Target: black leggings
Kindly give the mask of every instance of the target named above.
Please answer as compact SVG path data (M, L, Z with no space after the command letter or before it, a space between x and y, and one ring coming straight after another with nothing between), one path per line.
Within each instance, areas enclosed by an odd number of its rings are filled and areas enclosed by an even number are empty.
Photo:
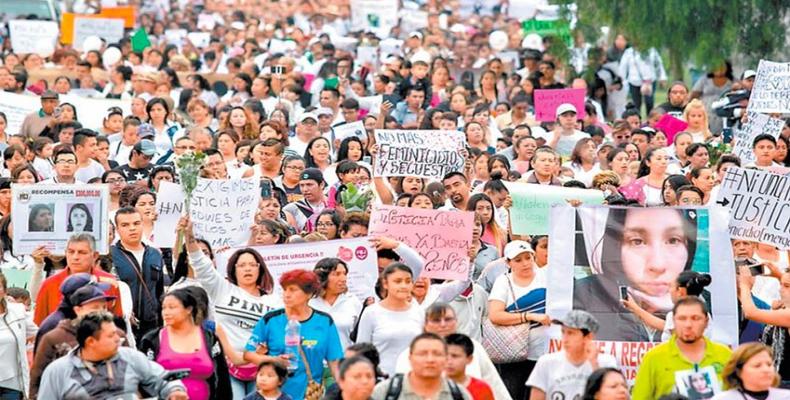
M497 370L513 400L528 400L530 392L526 386L526 382L535 366L537 361L527 360L518 362L501 364L494 364Z

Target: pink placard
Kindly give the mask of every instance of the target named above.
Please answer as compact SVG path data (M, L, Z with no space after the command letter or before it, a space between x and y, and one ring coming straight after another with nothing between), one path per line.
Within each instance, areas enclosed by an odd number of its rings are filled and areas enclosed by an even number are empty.
M577 110L577 118L581 119L585 117L585 111L584 106L586 89L536 89L533 94L534 98L535 116L536 120L543 122L556 120L556 110L558 106L564 103L569 103L574 105Z
M661 118L656 124L655 128L664 132L667 138L669 144L673 144L674 136L678 133L683 131L689 126L686 122L668 114L664 114Z
M311 87L312 83L315 79L315 75L313 74L303 74L304 82L303 90L309 91Z
M473 212L430 210L380 205L376 205L372 211L368 233L369 237L387 236L406 244L420 254L426 260L422 276L439 279L465 280L469 279L470 263L467 253L472 243Z

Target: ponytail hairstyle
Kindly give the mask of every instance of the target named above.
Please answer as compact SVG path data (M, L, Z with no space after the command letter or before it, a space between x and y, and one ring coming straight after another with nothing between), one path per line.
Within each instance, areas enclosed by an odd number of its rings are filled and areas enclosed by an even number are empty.
M685 288L689 296L700 296L703 292L704 288L711 284L712 278L709 274L701 273L693 271L682 271L678 276L676 280L678 287Z

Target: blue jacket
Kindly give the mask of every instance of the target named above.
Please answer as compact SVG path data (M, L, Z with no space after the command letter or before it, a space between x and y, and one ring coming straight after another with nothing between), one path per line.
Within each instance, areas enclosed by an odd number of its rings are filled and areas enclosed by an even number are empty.
M145 245L142 269L132 253L123 248L122 244L119 242L111 247L111 254L114 267L118 278L128 285L132 294L134 315L140 322L151 322L158 323L160 319L160 305L159 300L164 292L163 269L163 260L162 255L158 249ZM140 283L142 275L144 284Z

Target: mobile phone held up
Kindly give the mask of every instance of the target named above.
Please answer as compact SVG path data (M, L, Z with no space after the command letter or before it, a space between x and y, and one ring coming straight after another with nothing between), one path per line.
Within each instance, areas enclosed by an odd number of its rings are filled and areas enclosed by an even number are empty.
M268 199L272 197L272 182L268 180L261 180L260 184L261 192L261 198Z
M628 299L628 287L626 286L619 286L619 296L621 301L624 301Z

